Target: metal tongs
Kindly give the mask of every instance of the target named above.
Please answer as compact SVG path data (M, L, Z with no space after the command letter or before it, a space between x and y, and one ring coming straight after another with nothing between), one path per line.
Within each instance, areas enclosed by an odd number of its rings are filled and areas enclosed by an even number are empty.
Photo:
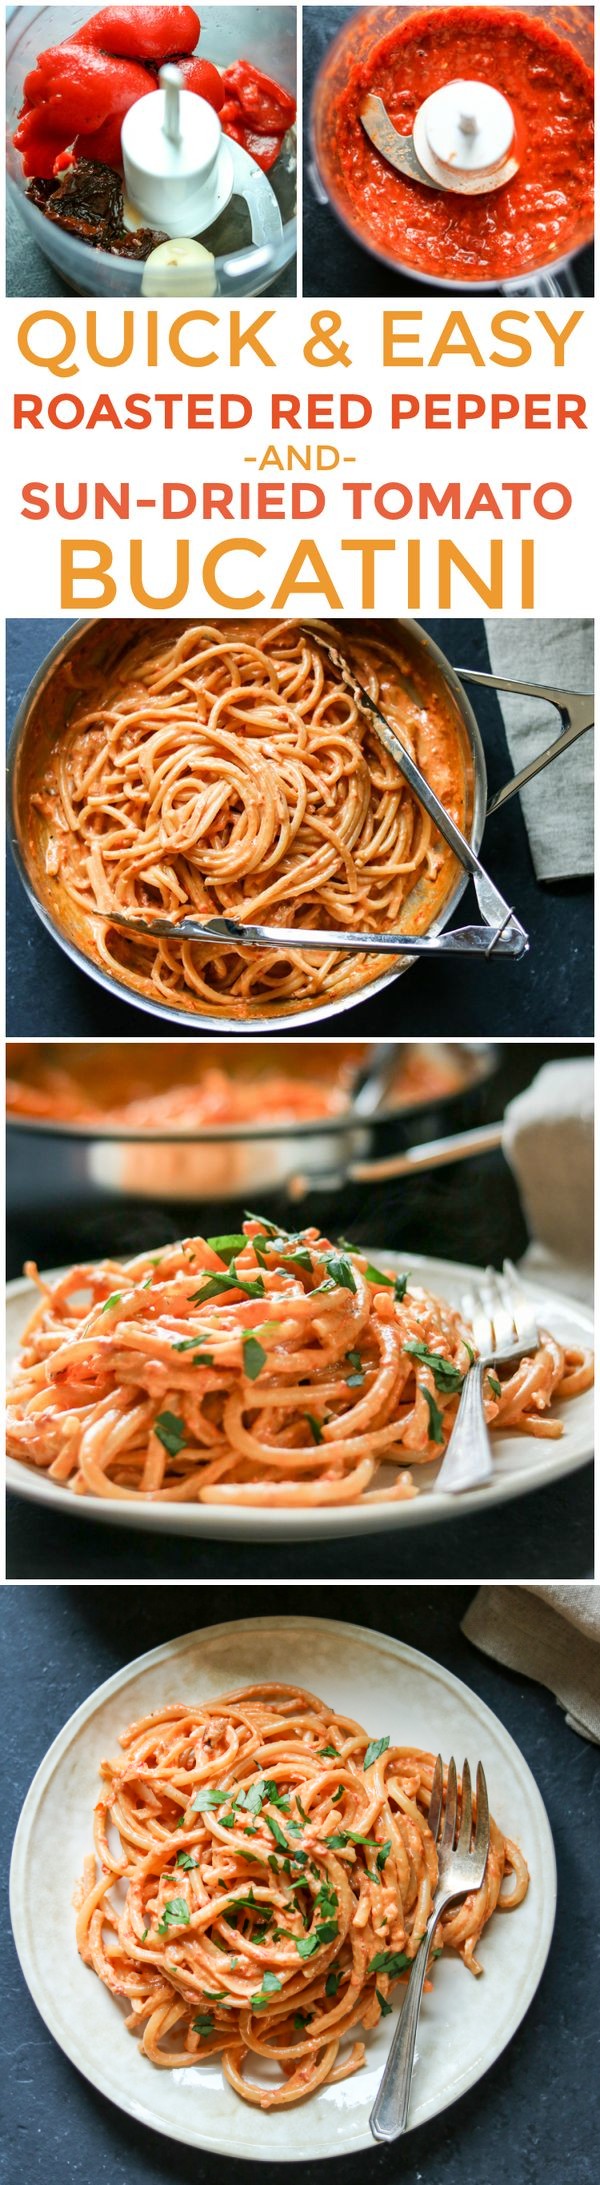
M448 945L462 941L457 953L509 954L520 958L528 949L530 940L513 909L507 904L464 835L452 819L376 703L362 685L326 629L318 622L302 624L306 635L317 642L346 686L351 692L360 711L367 714L379 739L391 755L412 791L428 813L439 833L453 851L463 868L472 877L484 928L470 927L431 936L432 953L442 940Z
M409 956L478 954L482 955L521 956L529 946L528 937L504 905L504 925L467 926L435 934L417 935L398 932L364 933L353 930L297 928L248 924L230 916L215 916L204 919L185 917L177 922L164 916L120 913L111 909L110 914L90 913L105 916L108 924L121 927L132 933L173 940L209 942L252 949L265 948L327 951L341 950L350 954L402 955Z

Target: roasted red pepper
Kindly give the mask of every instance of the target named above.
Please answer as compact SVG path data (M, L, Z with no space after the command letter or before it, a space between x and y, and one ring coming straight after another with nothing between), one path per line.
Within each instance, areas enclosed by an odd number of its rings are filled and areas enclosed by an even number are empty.
M239 144L266 173L273 166L279 154L283 140L282 133L261 134L247 126L238 101L228 98L221 109L220 119L225 134Z
M187 90L201 97L218 112L223 105L225 94L222 78L217 68L209 61L195 55L184 57L177 55L174 60L181 73L184 85Z
M117 169L121 164L121 124L126 113L135 102L156 88L156 67L168 57L176 59L186 88L206 100L220 115L223 128L267 172L278 156L284 135L295 119L296 107L292 95L244 59L235 63L223 74L193 51L200 33L200 20L193 7L105 7L62 45L43 52L25 80L25 101L13 140L22 155L25 175L49 180L72 161L85 158Z
M160 63L177 54L189 55L193 53L200 35L200 18L194 9L188 6L132 6L106 7L74 34L73 43L101 49L108 54Z
M106 120L97 132L89 135L79 135L75 140L73 147L73 156L76 162L80 160L96 161L119 171L122 167L121 134L123 115ZM60 166L56 165L54 172L60 172Z
M71 144L76 135L93 136L108 120L121 121L130 106L155 88L155 78L136 62L113 58L108 66L106 57L92 50L72 45L46 50L25 80L25 95L32 109L20 117L13 142L22 153L25 174L43 175L54 170L38 163L45 140L54 138L54 155Z
M240 107L245 123L260 134L284 134L295 120L296 103L291 94L267 76L243 59L234 63L224 74L222 79L226 97L235 99Z

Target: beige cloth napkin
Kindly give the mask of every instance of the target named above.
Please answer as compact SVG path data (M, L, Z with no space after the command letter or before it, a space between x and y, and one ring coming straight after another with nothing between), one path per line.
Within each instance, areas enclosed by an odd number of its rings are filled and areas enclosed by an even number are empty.
M593 1304L594 1206L594 1063L584 1057L545 1065L530 1085L509 1104L505 1117L503 1150L516 1179L531 1240L521 1264L524 1273L538 1277L546 1286L567 1292L587 1304Z
M545 882L593 873L594 735L590 730L519 793L536 876ZM510 679L539 683L586 693L593 691L593 623L581 620L487 619L485 624L491 671ZM561 722L557 711L547 703L498 692L513 769L517 773L560 734Z
M462 1623L463 1633L475 1646L510 1669L523 1674L550 1689L565 1712L568 1725L586 1740L600 1744L600 1587L588 1582L568 1584L484 1586L479 1590Z

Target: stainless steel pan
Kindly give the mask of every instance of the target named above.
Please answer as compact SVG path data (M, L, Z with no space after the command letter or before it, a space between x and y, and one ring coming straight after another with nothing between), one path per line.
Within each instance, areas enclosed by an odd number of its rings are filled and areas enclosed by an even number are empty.
M394 959L393 967L344 998L291 1010L256 1011L245 1020L215 1012L190 1011L137 995L125 981L108 972L90 953L90 922L44 869L44 824L32 813L31 793L58 729L67 722L83 675L109 666L128 643L134 623L96 620L73 625L65 631L34 676L16 717L9 750L9 807L12 847L21 879L39 918L70 959L113 996L190 1032L199 1030L256 1036L334 1021L352 1007L382 991L410 967L407 958ZM487 808L487 783L484 750L476 718L459 676L430 637L413 620L397 618L388 622L372 621L370 628L376 634L381 630L389 642L395 631L419 678L425 670L428 683L442 699L456 729L463 760L466 810L464 832L476 852L481 844ZM448 925L467 885L467 874L457 870L429 930L438 933ZM190 623L170 621L164 625L172 639ZM364 633L365 623L349 621L342 628ZM503 801L519 786L514 780L505 786ZM418 905L419 889L415 890L410 907Z
M479 1119L482 1089L498 1068L494 1047L476 1044L437 1046L440 1058L446 1056L456 1074L451 1090L429 1090L424 1097L403 1103L394 1093L369 1120L356 1113L351 1102L343 1115L313 1122L216 1127L192 1132L168 1130L143 1132L97 1123L89 1126L18 1117L8 1117L7 1187L9 1214L27 1206L66 1208L108 1196L205 1204L231 1200L254 1207L272 1194L285 1195L300 1175L308 1183L335 1176L336 1187L360 1164L368 1163L368 1181L389 1174L389 1164L411 1145L463 1130ZM272 1065L285 1068L287 1043L270 1047ZM406 1050L398 1045L399 1062Z

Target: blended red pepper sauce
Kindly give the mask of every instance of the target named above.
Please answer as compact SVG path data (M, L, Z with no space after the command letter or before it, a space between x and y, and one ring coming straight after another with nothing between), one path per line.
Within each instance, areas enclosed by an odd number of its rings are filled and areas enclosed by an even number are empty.
M506 8L459 8L414 13L369 50L333 102L331 123L335 159L349 215L366 245L434 278L461 282L504 280L564 255L590 231L593 214L593 73L572 44L536 19ZM517 175L497 192L472 198L426 189L400 175L371 145L358 116L367 90L379 94L398 133L410 135L418 108L433 91L459 76L491 83L506 96L514 112L520 166Z

